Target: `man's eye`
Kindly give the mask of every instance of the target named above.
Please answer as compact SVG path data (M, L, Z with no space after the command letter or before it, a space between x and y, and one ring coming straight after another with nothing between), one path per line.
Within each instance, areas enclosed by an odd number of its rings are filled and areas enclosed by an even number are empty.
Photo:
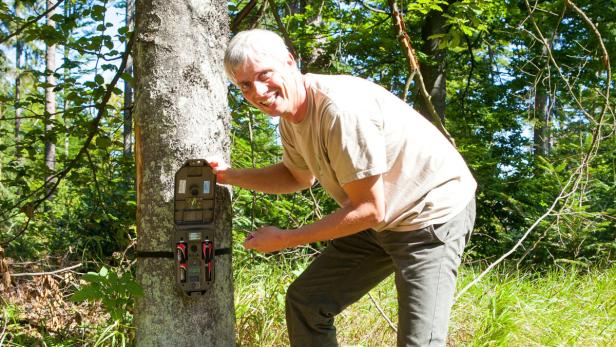
M265 71L260 74L260 78L262 81L265 80L269 79L271 76L272 72L270 71Z
M250 85L247 83L240 83L239 86L242 91L245 91L250 89Z

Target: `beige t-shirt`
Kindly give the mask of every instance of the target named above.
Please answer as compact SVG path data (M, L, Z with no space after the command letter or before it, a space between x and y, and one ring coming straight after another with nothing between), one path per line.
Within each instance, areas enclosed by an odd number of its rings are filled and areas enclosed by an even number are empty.
M356 77L306 74L308 107L307 116L297 124L280 119L280 130L283 149L283 163L287 166L310 171L325 189L340 205L348 199L342 187L348 182L379 174L383 176L385 195L385 219L374 229L378 231L387 230L408 231L446 222L464 209L474 196L476 183L460 154L435 127L407 104L383 88L373 83Z

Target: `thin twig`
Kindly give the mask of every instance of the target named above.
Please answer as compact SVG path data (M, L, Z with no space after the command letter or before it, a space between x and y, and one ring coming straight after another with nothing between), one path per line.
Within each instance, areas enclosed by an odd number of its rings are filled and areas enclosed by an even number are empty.
M33 116L20 116L19 118L15 117L11 118L3 118L0 120L7 120L7 121L19 119L32 119L41 118L46 115L52 116L59 115L63 114L69 111L82 110L84 110L90 108L94 108L98 106L96 105L92 105L91 104L87 105L77 106L47 114L43 113L43 114L36 113L36 112L28 108L23 108L24 111L30 112Z
M64 272L69 271L82 266L84 264L80 263L79 264L73 265L72 266L56 270L47 272L27 273L25 273L11 274L11 277L15 277L36 276L53 275Z
M375 299L369 291L368 295L370 299L378 311L388 324L393 331L397 333L397 328L396 326L386 314ZM308 248L312 250L317 254L321 254L322 252L309 246L310 245L307 245L303 248Z
M410 87L413 79L416 73L415 69L414 71L411 72L407 78L405 85L404 90L401 96L401 98L405 103L407 100L407 98Z
M3 328L1 333L0 334L0 346L3 346L3 343L6 336L6 331L8 324L8 315L7 310L5 307L3 310Z
M368 295L370 299L383 318L384 318L392 330L396 333L397 333L397 328L385 313L382 309L378 303L374 298L371 293L368 293Z
M565 190L562 190L558 197L554 200L552 204L546 212L538 219L532 225L518 241L509 251L504 254L494 262L488 266L485 270L462 289L456 294L455 301L456 301L467 291L476 284L488 273L497 265L499 264L518 249L522 244L523 242L528 236L538 225L542 221L548 216L549 216L556 206L559 201L565 196ZM573 181L575 174L571 176L567 186Z
M249 137L251 153L251 164L253 169L257 168L256 167L255 148L253 130L253 126L254 120L252 111L249 108L248 113L248 123ZM256 226L255 219L255 214L257 198L257 193L255 190L251 190L252 197L251 214L251 230L254 230Z
M316 215L318 219L322 219L323 217L320 208L320 206L314 194L311 186L309 189L309 193L314 207L315 216Z

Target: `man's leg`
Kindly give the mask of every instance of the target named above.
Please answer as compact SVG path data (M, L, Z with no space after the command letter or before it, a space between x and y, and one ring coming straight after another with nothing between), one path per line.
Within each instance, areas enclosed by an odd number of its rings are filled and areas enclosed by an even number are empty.
M398 346L445 346L448 324L455 288L457 271L466 242L466 238L472 230L475 212L474 201L466 209L451 220L435 229L433 226L410 232L396 232L386 231L377 236L383 247L391 256L394 262L399 307Z
M291 346L317 346L322 347L337 346L336 331L334 324L334 317L346 307L359 299L372 288L393 272L393 265L390 256L383 251L376 241L373 231L364 231L357 234L334 240L319 257L314 260L308 267L288 288L286 300L286 314L287 324Z

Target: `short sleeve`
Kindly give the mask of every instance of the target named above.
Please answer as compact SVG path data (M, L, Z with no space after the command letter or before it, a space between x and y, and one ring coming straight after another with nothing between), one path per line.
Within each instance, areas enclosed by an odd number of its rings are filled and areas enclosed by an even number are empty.
M330 125L324 135L330 164L336 175L337 180L341 185L356 180L384 173L387 169L386 145L384 135L382 115L373 115L355 110L344 112L332 111Z
M283 163L288 166L293 167L298 169L307 170L308 166L301 154L297 151L296 147L296 143L294 140L293 132L288 128L290 126L282 119L279 124L280 129L281 141L283 149Z

